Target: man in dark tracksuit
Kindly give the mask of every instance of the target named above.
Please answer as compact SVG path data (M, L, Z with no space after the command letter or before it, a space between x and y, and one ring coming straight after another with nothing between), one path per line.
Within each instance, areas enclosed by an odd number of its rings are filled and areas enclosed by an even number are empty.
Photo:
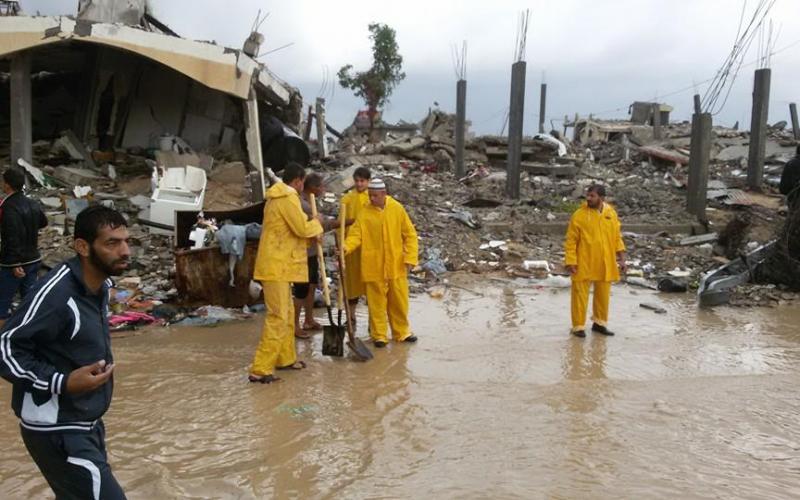
M782 194L787 195L787 201L790 212L800 209L800 144L796 151L796 156L788 162L786 164L783 170L779 187Z
M0 327L9 316L14 295L19 291L23 300L36 280L41 258L38 248L38 231L47 225L47 220L39 203L26 197L22 191L25 179L23 171L11 168L3 172L3 189L7 195L0 206Z
M109 276L119 274L127 268L130 254L126 221L117 211L101 206L90 206L78 215L74 226L75 249L78 255L58 266L36 284L19 308L5 324L0 335L0 375L13 384L12 407L20 421L22 438L31 456L58 498L120 499L125 497L107 462L102 417L111 404L113 385L113 363L107 317Z

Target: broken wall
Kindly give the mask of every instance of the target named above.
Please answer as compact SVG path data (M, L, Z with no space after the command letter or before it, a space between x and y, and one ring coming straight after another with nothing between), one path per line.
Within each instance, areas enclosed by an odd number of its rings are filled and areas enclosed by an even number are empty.
M157 147L159 135L165 134L181 136L197 151L222 149L238 151L243 118L236 99L207 87L170 68L132 53L99 46L94 66L86 70L90 82L87 95L84 100L89 120L80 136L94 147L113 145L126 148L133 147ZM104 135L108 137L108 141L103 140Z
M108 23L117 23L129 25L138 25L146 12L146 0L79 0L77 16L79 20Z
M154 64L148 64L143 77L140 81L132 100L130 113L126 125L121 147L153 147L157 145L159 136L163 134L169 134L178 135L183 113L183 105L187 97L189 82L186 78L175 72L159 71Z
M230 151L238 151L241 147L241 135L243 127L243 115L240 103L226 95L192 81L187 97L184 122L179 135L196 149L201 150L207 150L220 149Z
M31 85L32 101L32 133L34 141L41 139L51 139L58 136L60 131L72 127L76 109L76 100L77 90L82 83L79 75L67 73L65 74L38 74L32 75ZM0 145L8 145L10 138L10 87L3 74L0 74Z
M67 42L31 50L36 69L32 76L32 104L33 140L58 138L63 130L72 129L79 139L94 149L108 150L114 147L157 148L159 136L168 134L182 137L197 151L230 153L233 158L241 157L243 122L242 101L199 83L172 69L133 53L101 46ZM0 145L9 143L10 90L7 74L0 72Z
M121 143L121 147L157 147L159 135L166 134L182 137L197 151L216 150L220 149L238 151L242 127L242 114L233 98L204 86L177 72L156 63L146 62L132 97Z

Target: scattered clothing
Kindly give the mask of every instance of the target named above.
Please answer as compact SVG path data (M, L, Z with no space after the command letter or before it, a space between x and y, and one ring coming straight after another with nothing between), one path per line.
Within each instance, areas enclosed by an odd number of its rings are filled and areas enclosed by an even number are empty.
M216 239L220 247L220 252L224 255L232 254L236 256L237 260L241 260L244 256L246 241L246 227L241 225L229 224L224 224L215 234Z
M146 313L134 311L128 311L124 313L112 315L109 319L109 324L113 329L121 326L132 326L147 325L158 321L158 319Z

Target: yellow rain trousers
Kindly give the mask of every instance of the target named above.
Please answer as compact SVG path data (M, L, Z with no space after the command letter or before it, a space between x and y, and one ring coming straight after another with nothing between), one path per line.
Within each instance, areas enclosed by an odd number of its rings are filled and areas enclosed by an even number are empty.
M366 294L365 285L361 278L361 249L357 249L345 257L346 272L345 281L345 285L348 300L356 299ZM365 205L369 204L369 196L366 190L360 193L354 189L342 196L341 203L346 209L346 215L348 219L357 219L362 210ZM350 231L350 227L346 227L346 236Z
M386 342L388 338L388 326L392 331L392 338L396 341L402 341L411 335L408 319L408 295L407 266L416 266L418 262L418 244L416 230L402 205L388 195L384 210L370 204L363 207L362 212L352 226L345 242L345 255L349 255L357 249L361 248L361 277L365 284L369 311L370 334L373 340Z
M594 286L592 309L592 321L602 326L607 326L610 298L611 282L603 281L573 281L571 289L571 307L572 331L584 330L586 319L587 307L590 284Z
M390 325L393 339L399 342L412 335L408 319L408 278L404 276L393 280L373 281L366 283L366 293L369 312L369 320L370 334L373 340L388 342L387 332Z
M261 281L267 310L260 342L256 351L251 369L251 375L263 376L272 374L276 366L282 367L293 364L296 360L294 337L294 309L291 295L290 282L308 282L307 251L307 239L321 234L323 230L318 221L309 219L302 211L298 192L280 181L267 190L262 229L254 272L254 279Z
M271 375L276 367L290 366L296 362L296 356L294 336L294 309L289 282L279 282L261 281L263 290L266 312L262 332L262 336L256 351L250 373L259 376Z
M616 259L617 253L625 251L625 247L621 236L620 223L616 213L611 205L604 203L601 210L592 209L585 203L573 214L567 232L565 246L565 265L577 265L577 271L572 277L571 300L572 331L583 330L585 326L587 305L590 285L594 284L592 319L599 325L605 326L608 322L611 282L620 280L619 271Z

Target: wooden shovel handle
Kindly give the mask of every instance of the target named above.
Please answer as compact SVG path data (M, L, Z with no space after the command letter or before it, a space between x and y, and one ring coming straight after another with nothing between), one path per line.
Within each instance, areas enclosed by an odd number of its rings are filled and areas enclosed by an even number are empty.
M345 259L344 250L346 218L346 205L340 203L340 210L338 234L339 258L339 288L344 296L344 306L346 322L346 330L351 344L355 345L355 339L353 331L351 311L349 301L347 297L345 285L346 281Z
M331 306L330 297L330 292L327 279L323 249L321 239L317 237L316 241L318 264L319 262L320 277L322 282L324 302L327 308ZM309 192L309 201L311 208L312 215L315 219L318 215L316 203L315 195Z

